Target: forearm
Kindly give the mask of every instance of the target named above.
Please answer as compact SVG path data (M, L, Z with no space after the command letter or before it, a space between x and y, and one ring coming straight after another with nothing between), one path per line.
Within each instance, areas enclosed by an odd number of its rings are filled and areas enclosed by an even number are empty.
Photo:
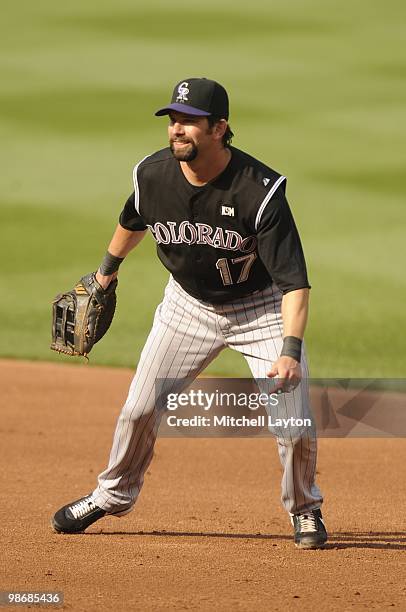
M302 340L304 335L308 316L309 292L309 288L303 288L283 294L282 303L283 335L283 337L293 336Z
M146 234L147 230L141 231L131 231L127 230L118 224L108 247L108 254L117 258L124 259L128 254L132 250L138 245ZM112 279L116 278L118 274L118 270L111 273L101 272L99 268L96 274L96 279L103 288L107 288ZM103 263L110 260L106 257Z
M117 257L124 258L141 242L148 230L142 231L129 231L118 224L108 247L108 251L113 255Z
M277 377L283 380L274 387L279 392L284 390L289 392L296 387L302 377L300 362L302 341L307 321L308 313L309 289L303 288L284 294L282 301L283 334L284 340L281 354L272 367L268 375L271 378Z

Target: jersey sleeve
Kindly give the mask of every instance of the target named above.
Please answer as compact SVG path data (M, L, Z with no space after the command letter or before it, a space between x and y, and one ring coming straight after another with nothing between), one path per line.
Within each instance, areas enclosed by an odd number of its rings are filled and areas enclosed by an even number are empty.
M285 293L302 288L310 288L304 255L300 239L283 187L279 187L265 207L257 228L258 246L258 253L267 270L281 291Z
M144 222L144 221L137 211L135 207L135 191L129 197L119 217L119 222L122 227L128 230L133 231L142 231L147 229L147 227Z

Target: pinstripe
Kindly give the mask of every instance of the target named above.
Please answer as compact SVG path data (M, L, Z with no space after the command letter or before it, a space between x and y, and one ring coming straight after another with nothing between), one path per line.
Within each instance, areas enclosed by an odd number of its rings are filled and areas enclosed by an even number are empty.
M150 415L146 423L139 436L132 455L130 456L129 465L132 464L139 448L139 443L143 436L151 421L153 421L153 424L149 431L147 438L147 445L153 444L151 438L156 420L158 416L155 410L152 410ZM190 320L187 328L183 334L182 339L179 341L177 349L168 368L168 375L164 377L165 383L170 378L169 373L170 372L174 361L179 351L182 346L183 340L192 321ZM153 378L153 381L150 392L147 399L147 403L151 400L151 396L155 391L155 382L156 378L160 378L158 370L157 376ZM142 467L146 465L144 460L138 471L137 480L143 475ZM130 471L127 478L128 484L131 477L131 472ZM170 327L166 327L164 334L166 335ZM183 313L186 313L185 307L182 305ZM140 419L137 424L136 431L137 433L138 426L141 421ZM133 410L129 422L129 424L133 420L132 416ZM179 329L180 325L177 326L176 333ZM143 410L140 416L142 416L145 410ZM160 366L160 371L162 368L162 363ZM182 316L181 321L184 320ZM171 387L170 391L172 391Z
M269 314L267 308L267 304L268 303L264 302L264 311L266 319L267 322L270 330L271 339L273 343L274 349L274 360L278 359L279 353L274 336L273 331L273 325L272 320L270 324L269 321ZM276 311L275 302L274 289L272 284L271 289L271 295L274 311L275 318L275 322L277 322L277 315ZM282 333L280 329L280 333L282 336Z
M255 378L266 378L267 364L277 359L279 353L277 343L282 337L282 327L276 306L279 296L273 287L239 300L221 305L212 305L200 302L187 294L174 280L170 278L163 301L157 308L152 329L142 353L139 365L117 426L109 466L99 477L99 486L93 494L98 504L111 512L124 514L131 509L142 487L145 472L153 456L154 445L163 407L154 400L155 382L158 377L162 382L162 392L175 388L179 392L211 362L226 345L243 354L247 361ZM293 512L320 505L322 498L314 482L316 450L308 438L302 447L302 439L278 439L279 456L284 470L282 481L282 500L287 510ZM307 386L301 390L303 406L305 405ZM285 396L283 402L285 416L289 416ZM154 359L158 359L158 368L149 368ZM167 349L171 351L170 355L165 354ZM303 366L307 370L306 359ZM293 404L297 415L297 406Z
M312 445L313 451L308 459L306 463L306 467L304 475L304 482L307 482L307 488L310 492L313 486L315 471L316 473L317 451L317 445L314 438L309 433L309 445ZM306 352L304 348L304 357L305 355L304 364L305 383L306 387L304 393L306 400L309 396L309 372L308 363L306 357ZM309 411L312 409L309 405Z
M141 466L139 472L140 475L143 475L152 457L152 454L146 456L144 462ZM165 383L168 378L172 379L176 379L179 373L183 363L184 363L185 357L184 357L176 375L172 375L165 378ZM211 346L209 350L209 357L211 353L211 350L215 343L215 339L214 339ZM154 434L153 442L149 436L149 442L152 442L152 447L155 440L156 435ZM173 386L166 392L172 392L175 386ZM189 368L187 373L193 370L192 365ZM203 364L199 369L200 372L203 368ZM193 338L193 340L196 336L197 328ZM178 348L182 346L182 342L180 342ZM186 375L181 378L186 378L188 374L184 374ZM206 337L208 333L208 325L207 328ZM196 354L193 363L195 362L197 353ZM198 315L200 319L200 312L199 310ZM183 311L186 312L185 308L183 308ZM210 357L210 361L211 361L213 357ZM191 327L189 323L188 328ZM136 448L134 454L135 454L137 449ZM191 318L191 323L193 320ZM171 364L172 366L173 360ZM186 302L186 300L183 301ZM153 414L150 415L153 416Z
M197 355L201 353L201 352L206 353L209 357L213 352L214 346L216 341L217 333L215 336L211 344L209 349L206 351L202 350L206 339L208 335L209 331L209 317L207 313L205 313L206 315L206 327L205 325L206 332L204 337L202 340L200 347L196 351L195 357L192 363L192 367L193 366L196 360ZM199 310L199 326L200 324L200 317L203 312L204 311ZM202 371L202 369L199 370Z
M290 479L294 480L294 466L293 453L292 456L292 464L288 466L287 455L287 450L285 438L277 438L278 450L282 464L284 468L284 474L282 482L282 499L287 501L289 505L296 506L296 499L294 483L293 484L293 493L289 492ZM283 338L283 330L279 322L279 314L276 309L276 298L273 284L271 287L271 294L274 318L279 331L279 338ZM271 335L274 347L276 360L279 356L281 350L278 350L272 331ZM286 404L286 399L283 394L278 401L278 408L279 408L282 397L285 409L285 417L289 416ZM272 330L273 326L271 321L270 329ZM266 310L266 315L268 319L268 310Z
M310 447L313 445L308 433L304 435L300 436L299 440L290 439L290 444L292 447L290 451L292 455L292 477L293 495L295 502L295 508L304 507L314 507L314 499L317 498L317 504L319 504L320 496L318 489L314 487L314 497L311 495L312 487L314 480L316 464L316 460L315 453L310 451ZM301 475L304 465L304 456L306 456L305 465L305 475L309 467L309 455L313 455L314 459L312 467L309 471L308 483L305 487L305 479L303 476L303 485L300 490L303 501L302 507L298 504L297 485L295 488L295 482L302 481ZM295 463L295 446L300 443L300 450L297 454L299 455L299 479L294 478L296 466ZM301 407L307 406L308 401L308 394L304 394L302 388L299 389L302 396ZM296 400L296 391L292 393L292 397L295 416L299 416L297 411ZM304 453L304 443L306 443L306 450L310 452ZM278 325L281 335L282 331L278 319ZM284 454L286 458L286 450ZM305 358L306 366L307 362ZM308 385L307 381L305 384Z
M146 406L151 403L151 396L155 388L155 380L161 376L165 368L164 384L170 378L176 379L184 366L189 350L184 350L184 354L181 362L177 364L176 360L181 348L184 349L188 331L192 334L189 347L194 343L198 349L195 353L192 362L187 365L182 375L183 381L192 370L196 376L218 353L221 349L215 346L218 341L217 332L211 341L206 342L210 328L210 317L206 312L206 329L197 346L196 337L201 327L201 309L197 310L194 304L191 311L186 310L187 300L177 291L176 300L172 300L173 291L177 289L171 286L163 303L158 307L153 329L147 342L141 358L142 363L130 389L129 397L123 410L124 413L135 389L139 401L145 400ZM152 458L157 426L157 419L161 416L156 409L152 409L141 429L138 428L142 423L145 410L145 406L140 409L135 400L127 421L127 431L124 439L118 429L118 440L117 445L127 449L126 457L120 462L120 472L127 471L126 475L115 489L116 493L127 490L130 498L135 498L141 487L145 471ZM143 375L144 369L151 361L150 357L152 349L159 339L158 347L165 344L164 339L169 334L171 348L176 337L177 345L171 361L160 364L157 376L148 371ZM99 502L109 505L109 496L103 489L103 482L95 493ZM176 307L170 307L171 315L169 320L165 324L161 318L163 309L167 304L172 302ZM116 473L113 465L101 476L107 479ZM178 321L175 330L169 327L173 321ZM201 363L196 365L197 356L202 359ZM128 430L132 425L133 430L129 436ZM134 470L138 458L138 469ZM117 460L117 451L114 458ZM186 318L187 324L183 326ZM180 337L178 332L182 329Z
M262 327L258 327L259 331L261 334L262 339L261 348L261 353L263 353L265 347L268 359L268 366L270 369L271 365L269 355L268 342L267 344L266 337L262 329ZM259 320L258 313L257 314L256 302L254 298L252 301L256 319ZM265 378L267 372L267 368L264 362L264 371L263 373ZM264 299L264 291L261 291L261 296L262 302ZM262 358L265 363L266 359L265 354ZM269 330L269 334L271 335L273 331ZM264 311L265 313L265 306Z
M292 508L291 502L293 497L293 508L298 506L297 493L295 486L295 457L294 448L288 450L286 447L288 442L283 439L278 439L278 448L282 464L285 466L285 470L282 485L283 492L282 495L288 501ZM282 329L279 323L279 314L276 310L276 297L274 294L274 288L272 288L273 305L274 313L274 318L279 330L279 337L282 337ZM271 331L271 338L274 344L275 353L277 358L280 352L276 350L275 342ZM288 460L287 457L290 453L291 455L292 466L287 465ZM287 412L286 397L283 398L286 414L288 416ZM290 485L290 481L292 482L293 492L289 494ZM293 447L293 440L290 439L289 445ZM274 324L270 323L269 329L272 330ZM302 496L305 502L305 496L303 492ZM266 315L268 318L268 314L266 310ZM301 467L301 462L298 466ZM297 417L297 412L295 409L296 415ZM302 444L301 440L299 443Z
M285 491L286 499L293 502L293 507L298 508L295 483L295 467L294 454L293 441L290 437L289 450L287 447L287 442L283 439L278 439L278 450L282 449L284 450L283 455L286 477L285 482L286 489ZM273 303L275 320L279 330L279 334L280 338L283 338L283 330L280 324L278 314L276 310L276 301L274 298ZM288 415L288 411L286 397L283 393L282 395L286 413L286 418ZM291 455L291 463L290 470L286 469L287 463L287 454ZM289 488L290 481L291 479L293 492L290 495ZM272 286L272 295L274 295L274 286ZM283 491L282 495L284 495Z
M248 327L247 336L249 332L250 322L245 301L243 303L243 309L244 313L247 323L247 329ZM256 331L255 328L251 330L251 337L252 335L251 341L251 345L255 347L257 339L256 337L257 329ZM244 335L244 342L245 340L245 333Z
M302 365L303 375L301 385L303 385L300 390L301 394L302 409L305 416L307 406L308 396L308 378L307 361L305 357ZM314 479L314 474L308 473L310 462L310 452L306 454L306 463L304 467L303 463L303 459L302 457L301 466L303 474L302 478L304 485L304 490L308 492L311 490L311 483L310 478ZM311 438L309 432L307 432L307 445L309 450L313 443ZM303 504L306 505L306 497L303 501Z
M169 334L170 330L169 326L164 329L163 337L160 336L161 332L161 327L159 323L158 327L154 325L143 351L140 360L141 366L137 371L133 382L130 388L130 392L123 410L124 413L131 398L134 403L127 420L127 425L124 438L121 437L124 430L123 426L118 437L116 456L114 460L110 460L110 464L117 462L117 456L119 450L127 447L131 450L137 437L139 424L144 413L144 409L140 412L135 429L129 438L129 429L134 419L134 412L137 408L137 403L135 397L133 397L133 389L141 400L144 390L147 385L151 385L148 371L145 377L143 375L144 369L153 361L149 359L153 347L156 340L160 345L164 344L165 336ZM138 442L141 438L146 426L148 426L149 418L135 443L133 452L127 457L127 461L120 466L122 471L128 468L132 463L138 446ZM148 396L148 401L155 388L155 377L154 377L151 391ZM159 316L162 304L157 308L157 318L159 321ZM170 323L175 313L173 313Z
M144 350L141 357L141 366L139 374L137 369L136 376L134 386L133 384L134 389L140 387L139 392L139 396L142 396L144 389L148 382L148 373L144 377L144 368L148 370L148 366L153 360L149 358L156 341L158 345L164 343L166 335L168 335L170 331L169 326L166 327L162 338L160 334L161 327L159 326L156 328L153 327L153 342L150 347L148 341L145 348L149 347L148 348L148 352L144 355ZM127 435L129 424L133 417L135 406L135 404L130 413L127 428L126 435ZM137 382L141 380L143 384ZM154 350L153 355L156 354ZM140 417L143 413L142 410ZM159 310L158 312L158 318L159 316Z
M279 299L274 287L269 290L265 290L233 304L227 303L227 309L233 311L233 321L230 314L231 329L237 329L234 333L228 337L228 345L242 353L250 366L254 378L266 378L266 359L270 362L278 358L280 351L277 347L276 340L282 340L282 327L280 323L280 312L275 308ZM314 478L314 470L310 469L314 450L309 443L307 433L305 439L293 438L291 434L287 439L282 437L278 439L278 448L281 462L285 469L282 480L282 495L286 508L290 511L296 511L310 507L317 507L320 503L320 494L312 485ZM287 401L287 396L282 396L281 403L286 417L291 416L299 416L299 405L307 406L306 388L296 390L296 394L302 393L304 404L292 395ZM268 333L266 336L261 325L261 318L266 320ZM270 346L273 346L274 355L270 359ZM273 335L275 325L278 331L277 336ZM288 403L292 405L294 411L288 409ZM255 315L254 320L250 322L251 315ZM269 305L272 309L272 313L268 310ZM261 317L260 311L264 313Z
M269 352L267 347L266 336L265 337L261 326L259 325L257 328L257 334L259 333L261 336L261 342L259 343L260 355L260 359L265 362L266 357L263 354L265 346L268 357L269 359ZM258 317L255 299L252 299L252 307L254 311L256 321L259 321L259 317ZM261 377L265 377L267 368L264 362L263 367L263 376L261 373ZM262 301L264 292L262 290L261 295ZM253 340L255 340L255 336L253 334ZM270 366L272 364L269 364L269 368ZM265 307L264 310L265 312Z
M152 411L144 427L140 433L132 455L129 459L129 465L133 464L134 456L137 454L140 441L145 437L145 431L149 428L149 433L147 439L148 446L153 446L151 439L151 435L155 441L156 433L154 430L157 420L157 415ZM164 382L169 378L176 378L178 373L174 373L170 374L172 366L181 346L183 345L183 340L192 322L191 318L187 327L183 334L182 338L179 341L178 347L169 366L168 371L169 373ZM139 481L139 476L143 474L149 462L152 457L147 454L144 461L139 468L136 478L132 474L132 479L135 480L136 485ZM150 393L146 401L150 401L151 395L155 389L155 378L153 378L153 382ZM181 305L183 313L185 316L186 310L184 304L186 304L186 300L182 299L182 303L178 302L178 305ZM134 440L138 431L138 424L133 437ZM176 331L180 330L180 325L177 326ZM174 316L174 312L170 321L171 323ZM182 316L180 323L182 323L184 316ZM143 410L140 416L145 412ZM127 478L130 479L130 473ZM133 415L131 413L131 421ZM158 373L158 379L159 377L159 371Z

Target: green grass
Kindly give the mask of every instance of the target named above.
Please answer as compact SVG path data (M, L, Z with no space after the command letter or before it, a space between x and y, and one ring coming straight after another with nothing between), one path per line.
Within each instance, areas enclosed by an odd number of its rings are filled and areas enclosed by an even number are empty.
M55 294L70 287L83 274L98 266L125 200L131 190L131 168L140 158L166 144L166 120L153 118L153 111L169 98L173 84L182 77L206 75L225 84L231 96L231 125L236 135L234 143L288 176L288 196L302 236L312 285L311 314L306 338L314 377L406 377L404 306L406 302L405 194L404 147L405 137L406 59L403 40L404 2L391 0L384 5L363 0L344 5L316 0L225 2L206 1L205 6L173 5L163 0L102 2L33 2L6 3L1 19L0 92L1 181L0 202L2 281L0 356L73 362L50 352L50 302ZM154 243L149 237L124 263L120 277L118 311L110 332L92 352L92 364L135 365L152 321L154 310L162 295L167 275L156 257ZM207 371L213 374L248 375L243 358L227 350Z

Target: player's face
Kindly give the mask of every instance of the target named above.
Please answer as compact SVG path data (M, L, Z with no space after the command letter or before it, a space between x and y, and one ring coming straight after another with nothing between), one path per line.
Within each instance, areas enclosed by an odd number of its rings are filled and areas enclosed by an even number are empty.
M194 160L198 155L200 151L209 147L213 140L211 137L212 131L208 124L207 118L193 115L184 114L173 111L169 115L169 122L168 131L170 148L175 158L180 161L184 161L188 162Z

